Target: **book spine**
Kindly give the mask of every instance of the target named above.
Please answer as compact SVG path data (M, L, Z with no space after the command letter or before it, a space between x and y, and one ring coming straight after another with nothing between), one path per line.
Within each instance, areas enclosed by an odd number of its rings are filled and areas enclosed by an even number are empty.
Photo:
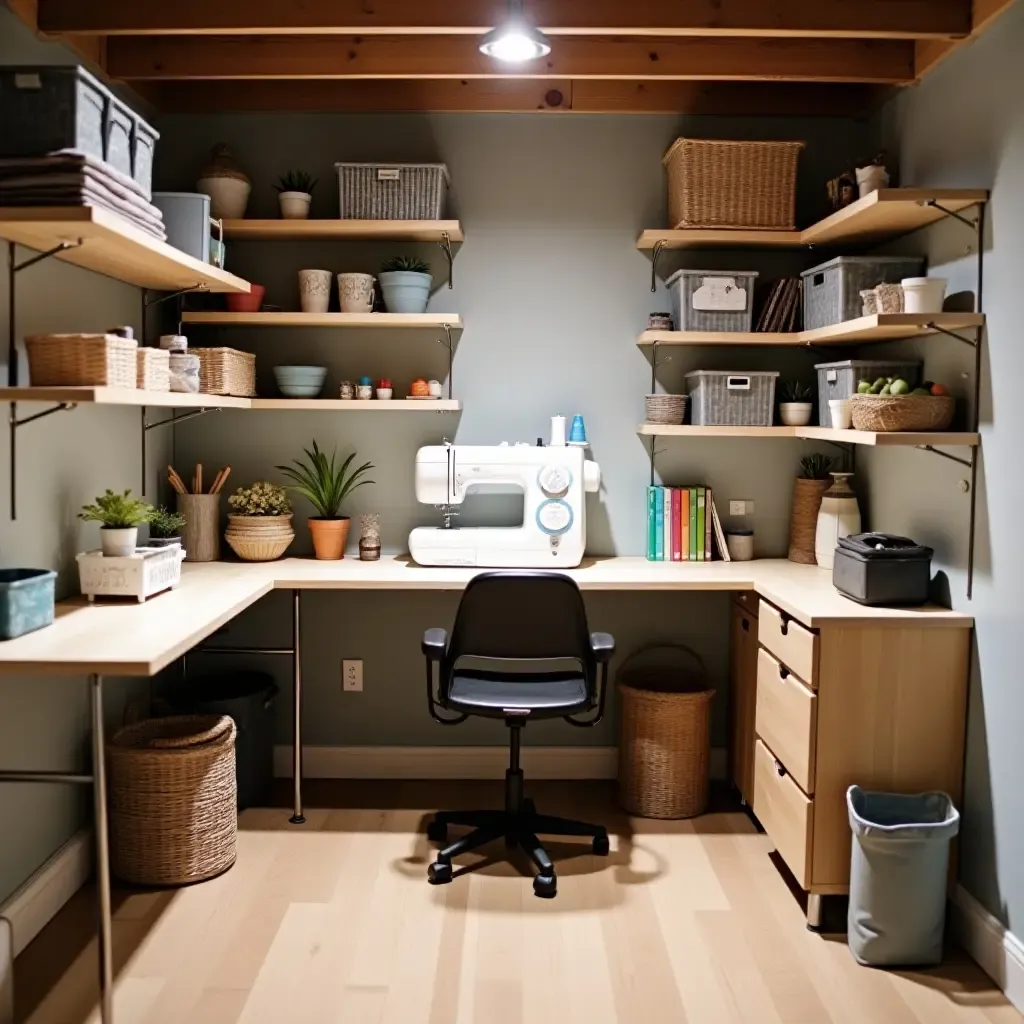
M696 490L697 497L696 530L696 561L704 561L705 531L705 487L698 487Z
M672 537L671 552L671 561L681 561L681 541L680 518L681 492L679 488L671 488L672 505L671 510L671 533Z
M664 494L665 488L661 487L656 487L656 511L655 534L655 561L664 561Z
M656 523L656 487L652 486L648 486L647 491L647 556L648 560L655 560L656 556L655 529Z
M680 490L680 508L679 512L680 524L680 561L689 561L689 488L684 488Z
M697 488L689 488L689 495L688 527L689 545L688 561L696 561L697 555L696 529L697 513Z
M705 536L704 561L711 561L713 548L712 542L713 524L713 493L711 488L707 488L705 498Z
M672 518L671 514L672 502L672 488L664 487L664 498L663 549L664 551L663 560L667 561L671 561L672 557Z

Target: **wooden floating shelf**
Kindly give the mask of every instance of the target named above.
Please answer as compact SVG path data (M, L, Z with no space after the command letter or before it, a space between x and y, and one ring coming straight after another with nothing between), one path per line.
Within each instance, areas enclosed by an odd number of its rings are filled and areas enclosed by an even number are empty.
M327 411L379 413L394 413L457 412L462 410L460 401L442 399L427 401L408 399L375 400L305 399L275 398L271 399L256 398L249 400L252 410Z
M463 326L461 317L457 314L343 313L262 312L200 312L184 312L182 319L187 323L228 326L275 327L316 327L398 329L431 329L448 327L461 330Z
M651 229L642 232L637 241L638 250L652 250L659 241L668 249L699 247L738 247L797 248L805 246L834 246L844 244L859 244L893 238L941 219L947 215L946 211L955 212L988 200L987 190L890 188L876 191L803 230L783 231L768 231L733 229ZM940 203L946 210L930 206L929 202Z
M16 207L0 209L0 237L41 252L49 251L64 242L81 243L55 254L54 258L107 276L126 283L155 290L199 289L214 292L248 293L251 287L247 281L193 257L151 236L115 213L96 207Z
M937 328L953 331L978 328L984 324L984 315L973 313L939 313L935 314L878 314L808 331L781 333L752 332L664 331L646 331L638 336L637 343L641 347L656 345L691 346L721 345L734 346L791 346L796 347L857 344L892 340L936 333Z
M845 430L812 426L802 427L775 426L767 427L669 425L644 423L637 426L637 432L644 436L712 438L784 438L831 441L838 443L872 446L977 446L980 442L979 434L966 432L930 432L924 433Z
M223 222L225 238L241 240L360 240L443 242L446 234L450 243L462 243L465 234L458 220L423 221L319 219L295 220L273 219L230 219Z

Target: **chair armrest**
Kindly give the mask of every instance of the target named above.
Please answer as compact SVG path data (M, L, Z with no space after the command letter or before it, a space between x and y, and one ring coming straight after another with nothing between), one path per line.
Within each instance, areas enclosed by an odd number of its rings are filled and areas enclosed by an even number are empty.
M421 647L423 653L429 660L438 661L443 657L447 646L447 631L442 628L428 628L424 634Z
M600 632L596 632L590 634L591 649L595 656L599 662L606 662L610 660L615 650L615 642L614 638L611 634Z

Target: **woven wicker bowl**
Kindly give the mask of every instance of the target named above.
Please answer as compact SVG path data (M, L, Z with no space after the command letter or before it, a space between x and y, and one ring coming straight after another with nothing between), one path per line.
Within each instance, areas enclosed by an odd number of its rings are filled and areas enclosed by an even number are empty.
M208 716L176 716L145 720L119 730L108 745L111 869L116 876L135 885L184 885L213 877L231 867L236 858L237 802L235 763L236 726L230 717Z
M852 420L854 429L881 432L922 431L941 431L947 429L952 421L955 409L955 399L950 396L881 396L859 395L853 403Z
M229 514L229 524L224 537L237 556L246 561L270 561L282 557L295 536L292 526L292 515L280 516L248 516Z
M652 394L645 396L645 422L650 424L669 425L678 425L682 424L685 414L688 399L686 395Z

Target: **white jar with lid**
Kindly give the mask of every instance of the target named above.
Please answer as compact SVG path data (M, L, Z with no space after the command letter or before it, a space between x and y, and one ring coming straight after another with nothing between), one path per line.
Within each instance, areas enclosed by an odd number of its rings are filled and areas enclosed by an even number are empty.
M159 343L159 348L171 351L185 351L188 347L188 342L187 337L179 334L169 334L160 336Z
M170 390L174 392L198 394L200 390L200 360L199 356L182 351L171 351L169 355L170 385Z

